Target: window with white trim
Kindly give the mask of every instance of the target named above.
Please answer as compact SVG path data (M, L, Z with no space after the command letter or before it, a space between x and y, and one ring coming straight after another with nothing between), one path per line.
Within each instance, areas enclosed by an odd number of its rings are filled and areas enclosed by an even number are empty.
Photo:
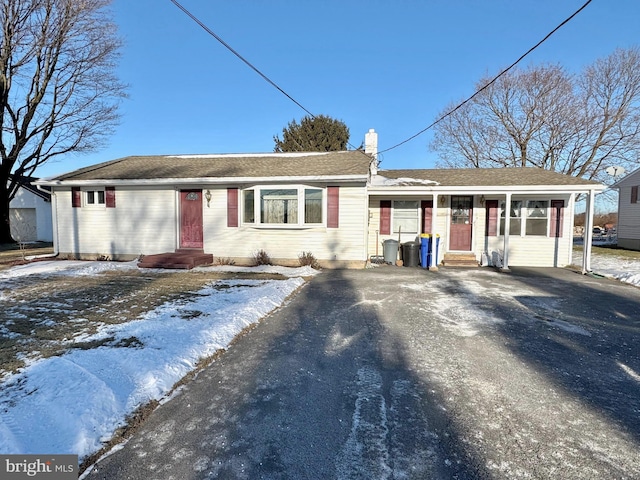
M323 225L325 216L325 189L306 186L275 187L259 187L243 190L242 195L243 212L242 216L244 224L249 224L269 226L290 226Z
M401 233L418 233L420 224L419 217L419 208L418 201L395 200L393 203L393 232L397 233L401 231Z
M85 206L90 207L105 207L106 203L105 190L103 189L93 189L91 190L84 190L84 196Z
M548 231L549 215L549 200L512 200L510 212L510 235L533 236L546 236ZM504 235L505 227L505 202L501 202L500 207L500 235Z

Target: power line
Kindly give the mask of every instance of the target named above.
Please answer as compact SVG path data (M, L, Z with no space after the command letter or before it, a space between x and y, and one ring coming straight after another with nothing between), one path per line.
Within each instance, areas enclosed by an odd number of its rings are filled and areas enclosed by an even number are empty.
M582 6L550 32L541 40L522 55L513 63L498 74L489 82L451 110L438 118L426 127L415 134L389 148L379 151L378 155L387 152L407 143L421 135L432 128L447 117L454 113L485 90L519 63L548 39L557 31L569 22L590 4L593 0L587 0ZM270 84L284 95L314 119L317 117L279 86L233 48L176 0L170 0L174 4L209 34L213 37L232 53Z
M288 98L310 116L311 118L316 119L316 116L299 102L290 95L282 88L273 81L239 53L188 10L176 0L170 0L174 4L195 22L203 29L243 62L253 70L261 77ZM357 151L357 148L347 142L348 146Z
M410 137L391 147L380 151L379 153L387 152L409 142L429 130L447 117L454 113L498 80L502 76L514 67L527 56L536 49L557 31L570 21L591 3L592 0L588 0L575 12L561 23L536 44L509 66L503 70L490 81L472 95L445 114L436 119L436 120L426 127Z
M262 72L239 53L189 11L176 0L171 0L174 4L210 35L212 36L225 47L266 81L278 90L303 110L308 114L314 118L316 117L307 109Z

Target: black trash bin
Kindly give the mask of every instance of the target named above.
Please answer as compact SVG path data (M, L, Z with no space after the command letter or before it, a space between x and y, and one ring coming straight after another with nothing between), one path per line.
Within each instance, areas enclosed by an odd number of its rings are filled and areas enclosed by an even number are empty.
M420 243L413 241L411 242L402 243L403 262L404 267L419 267L419 261Z

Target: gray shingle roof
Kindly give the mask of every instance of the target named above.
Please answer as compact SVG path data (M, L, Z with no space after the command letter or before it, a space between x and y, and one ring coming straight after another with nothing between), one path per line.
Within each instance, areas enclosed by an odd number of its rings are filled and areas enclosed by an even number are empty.
M51 180L58 181L91 180L147 180L173 178L180 179L203 178L294 177L359 175L366 178L371 160L369 156L360 151L342 151L338 152L294 154L254 154L147 156L132 156L83 168L57 177Z
M540 186L549 185L568 186L599 185L599 182L532 167L511 168L478 168L456 169L424 169L402 170L379 170L378 174L385 177L394 179L403 178L412 178L418 180L429 180L437 182L441 186L467 186L471 187L494 186Z
M83 168L51 179L51 181L103 181L138 180L226 178L327 177L356 176L366 178L369 171L370 157L361 151L338 151L340 152L239 154L131 156ZM518 168L460 169L409 169L379 170L378 174L384 177L435 181L440 187L545 186L576 186L599 185L598 182L531 167ZM412 185L412 181L403 181L403 185ZM414 185L424 185L424 182L416 181Z

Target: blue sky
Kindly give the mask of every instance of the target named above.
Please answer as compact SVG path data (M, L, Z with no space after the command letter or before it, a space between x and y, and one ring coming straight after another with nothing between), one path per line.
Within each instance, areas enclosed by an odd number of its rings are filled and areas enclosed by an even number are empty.
M181 0L181 4L308 110L344 121L350 129L352 146L360 146L369 127L378 131L380 151L391 147L428 126L449 102L462 100L473 93L476 80L485 75L494 75L517 59L586 1L580 0L328 0L314 2L307 0ZM35 173L44 177L128 155L163 154L273 152L273 140L292 119L300 120L306 113L269 84L192 21L169 0L113 0L113 12L124 42L118 75L129 87L129 98L122 103L122 121L106 147L92 154L68 156L44 166ZM618 48L640 44L640 3L636 0L596 0L520 64L560 63L576 74L586 65ZM383 155L382 168L432 168L437 156L427 148L431 137L429 132Z

